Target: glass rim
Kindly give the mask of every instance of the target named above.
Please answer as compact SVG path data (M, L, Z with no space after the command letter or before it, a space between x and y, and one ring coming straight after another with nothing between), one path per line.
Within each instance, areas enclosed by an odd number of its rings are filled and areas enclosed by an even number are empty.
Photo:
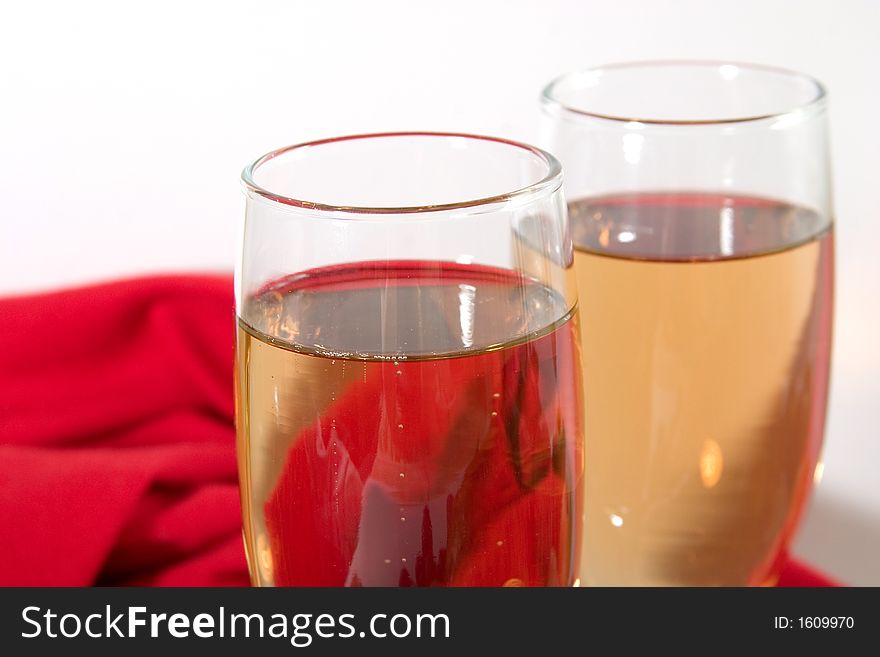
M574 70L558 76L552 80L542 89L541 96L542 106L546 109L552 109L566 114L621 123L638 123L650 125L689 126L739 124L782 118L821 107L827 97L827 89L818 79L810 75L782 67L725 60L709 60L670 59L666 60L637 60L620 62ZM790 78L807 82L813 89L812 97L805 102L795 103L784 111L756 114L747 114L725 118L689 119L661 119L618 114L609 114L590 111L562 101L555 93L557 86L577 75L624 69L641 69L676 67L705 68L731 66L750 72L782 74Z
M353 134L303 142L279 148L264 154L246 166L241 173L241 181L248 195L254 195L272 202L314 211L363 215L384 214L418 214L480 207L551 193L561 187L563 174L561 164L551 153L526 143L504 138L457 132L417 131L402 131ZM276 193L256 183L254 176L259 168L273 159L295 150L352 141L401 137L434 138L461 138L474 141L490 142L522 150L534 155L546 165L546 173L537 182L500 194L448 203L406 206L376 206L336 205L311 201Z

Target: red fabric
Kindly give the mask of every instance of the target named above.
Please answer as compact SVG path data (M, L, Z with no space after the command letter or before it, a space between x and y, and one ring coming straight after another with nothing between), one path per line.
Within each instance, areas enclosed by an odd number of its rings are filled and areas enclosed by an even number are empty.
M227 277L169 276L131 280L53 293L0 299L0 500L0 585L244 585L248 583L242 548L233 427L232 380L234 315L231 282ZM786 564L780 586L829 586L835 583L798 562Z
M165 277L130 281L0 301L0 515L3 537L0 549L0 583L5 585L182 584L246 585L247 580L242 553L232 422L233 301L228 277Z
M783 587L820 587L841 586L836 582L831 578L817 570L796 560L788 560L783 567L780 576L778 586Z

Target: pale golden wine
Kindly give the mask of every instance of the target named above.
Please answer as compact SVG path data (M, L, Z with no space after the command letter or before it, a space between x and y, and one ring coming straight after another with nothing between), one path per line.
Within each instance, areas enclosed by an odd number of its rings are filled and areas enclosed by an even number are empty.
M581 399L576 314L553 289L509 271L451 263L409 261L341 265L278 280L244 301L238 333L238 443L246 548L255 585L381 586L569 586L577 576L582 509Z
M762 199L699 194L640 194L579 200L570 205L582 323L586 442L586 519L581 582L586 585L733 585L774 583L786 545L812 483L823 434L831 339L833 243L830 220L807 210Z

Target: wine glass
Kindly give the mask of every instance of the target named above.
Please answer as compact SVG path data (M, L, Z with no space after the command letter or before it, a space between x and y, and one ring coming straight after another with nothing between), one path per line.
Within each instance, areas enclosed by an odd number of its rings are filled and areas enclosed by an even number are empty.
M258 159L242 172L247 205L236 285L237 330L237 440L246 550L253 584L263 586L570 586L577 576L582 510L582 398L573 258L558 161L538 148L505 140L461 134L397 133L342 137L281 148Z
M587 585L769 585L776 582L805 500L821 468L818 461L824 429L831 343L833 280L833 227L825 89L807 75L767 67L721 62L650 62L620 64L567 74L547 85L542 97L544 143L564 164L581 308L585 399L586 501L582 582Z

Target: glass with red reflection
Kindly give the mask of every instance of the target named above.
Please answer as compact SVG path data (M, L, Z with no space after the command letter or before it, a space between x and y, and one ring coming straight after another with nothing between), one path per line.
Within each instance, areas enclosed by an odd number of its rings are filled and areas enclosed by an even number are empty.
M237 441L246 550L253 584L267 586L571 586L577 578L582 507L582 393L573 254L558 162L550 155L526 144L463 134L403 133L344 137L283 148L263 156L243 171L247 208L237 280Z
M824 428L831 341L833 277L833 229L825 91L809 76L771 68L719 62L655 62L617 65L565 75L549 85L543 95L545 142L564 165L582 313L587 468L584 549L581 582L587 585L766 585L775 583L809 491L822 472L819 457Z

